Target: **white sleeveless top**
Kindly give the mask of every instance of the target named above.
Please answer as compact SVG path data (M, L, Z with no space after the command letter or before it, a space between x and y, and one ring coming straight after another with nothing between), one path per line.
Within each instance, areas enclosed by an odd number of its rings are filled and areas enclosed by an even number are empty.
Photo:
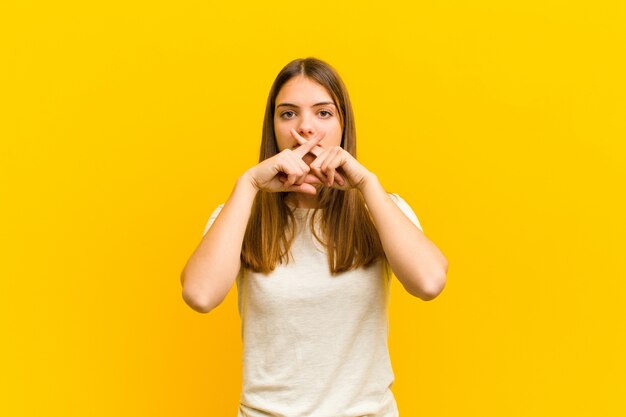
M243 347L243 384L237 417L396 417L400 415L391 389L394 378L387 345L388 329L387 312L390 278L384 271L381 259L369 266L331 276L325 249L312 234L307 222L311 221L313 209L293 208L296 219L297 231L291 249L293 257L287 264L280 264L268 275L242 268L236 280ZM397 194L389 194L392 199L421 231L421 226L415 214L408 204ZM223 203L214 210L205 228L205 234L221 210Z

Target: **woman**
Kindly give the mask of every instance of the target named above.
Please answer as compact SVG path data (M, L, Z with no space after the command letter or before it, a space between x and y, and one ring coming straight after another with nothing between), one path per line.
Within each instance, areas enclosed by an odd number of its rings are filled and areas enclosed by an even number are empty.
M442 291L446 280L447 262L443 254L423 233L415 213L399 195L385 192L376 176L356 160L356 138L353 111L342 79L329 64L314 58L293 60L281 70L271 88L265 113L259 162L240 176L228 200L213 211L206 226L202 240L182 271L183 299L196 311L207 313L221 303L235 281L238 289L238 309L242 321L243 355L243 384L238 417L282 416L355 417L360 416L393 417L400 415L391 389L394 379L387 346L388 325L387 312L391 271L395 274L409 293L424 300L431 300Z

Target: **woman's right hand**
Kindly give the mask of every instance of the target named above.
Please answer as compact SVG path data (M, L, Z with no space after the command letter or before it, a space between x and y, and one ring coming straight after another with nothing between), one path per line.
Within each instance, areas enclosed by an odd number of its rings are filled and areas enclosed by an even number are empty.
M279 153L261 162L248 170L254 187L258 190L272 192L299 192L316 195L317 191L313 184L321 184L320 179L316 176L309 173L310 167L301 159L322 140L325 134L323 134L318 137L309 140L295 149L285 149Z

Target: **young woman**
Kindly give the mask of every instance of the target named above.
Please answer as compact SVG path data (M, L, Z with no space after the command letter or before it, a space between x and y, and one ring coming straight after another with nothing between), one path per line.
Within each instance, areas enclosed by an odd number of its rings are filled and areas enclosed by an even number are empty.
M186 265L181 276L184 300L196 311L207 313L221 303L236 281L238 292L238 308L242 323L243 355L243 384L238 417L282 416L292 417L397 417L399 413L391 388L394 378L387 347L389 286L392 271L409 293L424 300L432 300L442 291L446 281L447 259L425 235L414 212L399 195L387 193L374 174L357 161L354 117L347 91L340 77L329 64L314 58L293 60L280 71L270 90L264 120L259 162L241 175L227 201L216 208L210 216L200 243Z

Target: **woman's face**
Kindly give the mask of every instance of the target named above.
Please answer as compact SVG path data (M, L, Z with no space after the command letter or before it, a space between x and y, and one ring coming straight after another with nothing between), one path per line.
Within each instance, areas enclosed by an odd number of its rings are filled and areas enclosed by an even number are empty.
M328 91L322 85L304 76L300 75L290 79L281 88L275 100L274 128L279 152L287 148L294 149L300 145L290 132L292 128L307 140L325 134L324 138L317 145L323 148L341 145L342 130L338 116L338 112ZM310 164L316 157L309 152L303 159L305 163Z

